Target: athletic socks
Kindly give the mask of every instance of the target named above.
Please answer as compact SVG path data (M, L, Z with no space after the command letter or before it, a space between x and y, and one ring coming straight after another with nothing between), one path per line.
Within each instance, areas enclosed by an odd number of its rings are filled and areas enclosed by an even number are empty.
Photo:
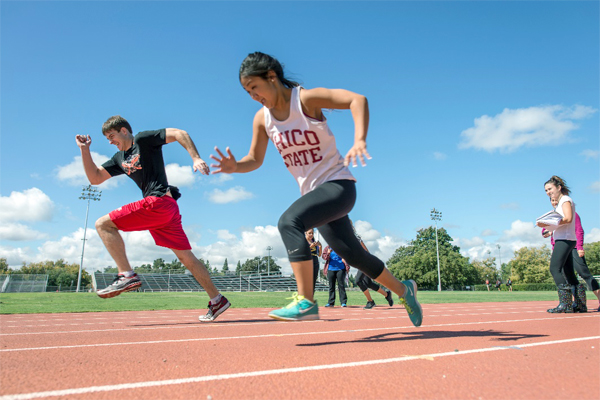
M120 274L124 276L127 278L133 277L132 276L136 273L132 270L127 271Z
M211 298L210 301L210 303L214 305L219 303L222 297L221 293L220 295L219 293L215 298Z

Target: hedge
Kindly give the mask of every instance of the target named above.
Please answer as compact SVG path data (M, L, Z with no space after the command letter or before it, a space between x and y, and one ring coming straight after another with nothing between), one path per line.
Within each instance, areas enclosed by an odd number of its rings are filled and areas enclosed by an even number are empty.
M555 291L558 289L554 283L538 283L516 284L514 282L512 286L514 291ZM484 284L480 285L474 285L476 291L487 291L487 286ZM504 283L500 286L501 291L508 291L508 287ZM497 291L495 284L490 283L490 291Z

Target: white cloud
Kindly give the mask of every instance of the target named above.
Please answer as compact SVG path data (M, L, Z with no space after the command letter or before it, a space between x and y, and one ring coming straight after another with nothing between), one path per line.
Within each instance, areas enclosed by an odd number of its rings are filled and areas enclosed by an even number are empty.
M234 179L232 175L230 174L220 173L212 175L214 174L209 175L208 180L211 184L220 185L228 181L230 181Z
M21 192L12 191L9 197L0 196L0 222L3 223L17 221L37 222L38 221L50 221L53 216L55 206L51 199L43 192L39 189L34 187Z
M507 203L499 205L501 209L516 210L518 210L520 207L518 203L514 202L510 203Z
M485 229L481 234L481 236L485 236L483 237L489 236L493 236L497 234L495 231L490 229Z
M593 182L588 188L591 192L595 193L599 193L600 191L600 181L595 181L597 182Z
M379 258L385 263L393 254L398 247L406 244L406 243L397 238L386 235L382 235L379 231L375 230L369 222L360 220L355 220L354 224L357 234L361 237L367 248L372 254Z
M588 161L591 159L598 159L599 155L600 155L600 151L599 151L587 149L580 153L580 154L584 156L586 161Z
M447 155L443 153L437 151L433 153L433 156L435 160L443 160L447 159Z
M0 240L19 241L24 241L44 239L48 237L48 235L44 233L34 230L24 225L16 223L2 223L0 226Z
M58 180L65 182L70 185L74 186L83 185L89 185L89 180L88 180L84 170L81 156L75 156L72 162L66 165L57 167L56 171ZM100 185L99 186L100 189L109 189L118 186L123 179L127 179L125 175L123 175L109 179ZM95 152L91 152L92 159L98 167L110 159L108 157Z
M177 164L173 163L165 166L168 181L170 185L181 187L188 187L193 185L196 181L196 177L191 166L181 166Z
M206 195L210 201L219 204L234 203L253 198L255 196L250 192L246 191L243 187L239 186L234 187L223 191L219 189L215 189Z
M597 111L591 107L578 105L571 107L566 107L559 105L551 105L518 109L504 109L502 113L492 117L485 115L475 119L474 127L464 130L461 134L462 141L458 144L460 149L472 148L492 152L498 150L502 152L511 152L523 147L531 147L553 145L557 145L568 141L570 132L578 128L574 121L588 117Z
M550 247L550 240L545 238L541 234L541 228L536 227L533 222L525 222L517 220L511 223L510 229L504 230L502 236L496 241L492 242L488 242L479 237L474 237L470 239L460 238L455 240L453 243L461 248L461 254L470 258L471 261L485 259L491 256L505 263L512 259L515 251L523 247L540 247L544 245ZM600 237L600 229L598 233ZM586 233L586 240L588 235Z
M600 229L598 228L592 228L590 231L585 233L584 238L584 244L600 241Z

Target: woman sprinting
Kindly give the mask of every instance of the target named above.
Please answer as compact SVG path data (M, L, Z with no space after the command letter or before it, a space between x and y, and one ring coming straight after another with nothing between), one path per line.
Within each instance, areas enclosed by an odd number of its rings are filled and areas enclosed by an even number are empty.
M253 123L253 137L248 154L238 162L228 147L225 154L215 147L218 156L210 155L218 164L212 164L213 173L245 173L255 170L262 165L269 140L273 142L283 159L285 165L298 182L302 196L281 215L278 225L297 282L298 292L288 306L271 312L268 316L280 320L302 320L319 319L318 306L313 296L313 267L309 244L303 235L306 230L317 227L322 236L333 249L350 264L379 282L399 296L414 326L420 326L422 322L422 310L417 298L417 284L412 280L400 281L394 277L381 260L364 250L355 236L348 215L354 205L356 198L355 179L348 168L349 163L356 167L358 162L365 166L365 159L370 159L366 144L369 116L367 100L364 96L342 89L317 88L308 90L285 78L282 66L275 58L263 53L256 52L247 56L240 67L239 78L243 87L253 99L263 106L255 115ZM354 144L343 158L338 150L334 138L321 109L350 109L355 123Z

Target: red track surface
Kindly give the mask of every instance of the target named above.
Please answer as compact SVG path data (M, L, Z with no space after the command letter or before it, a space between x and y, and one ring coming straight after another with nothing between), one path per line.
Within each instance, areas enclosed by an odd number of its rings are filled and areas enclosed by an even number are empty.
M197 321L198 311L162 311L70 314L0 315L0 400L38 398L83 399L350 399L596 399L600 399L600 313L550 315L544 311L555 302L528 302L522 303L424 304L424 324L419 328L413 327L402 308L379 306L370 311L358 307L321 309L321 321L281 322L268 319L266 309L228 309L214 324L202 324Z

